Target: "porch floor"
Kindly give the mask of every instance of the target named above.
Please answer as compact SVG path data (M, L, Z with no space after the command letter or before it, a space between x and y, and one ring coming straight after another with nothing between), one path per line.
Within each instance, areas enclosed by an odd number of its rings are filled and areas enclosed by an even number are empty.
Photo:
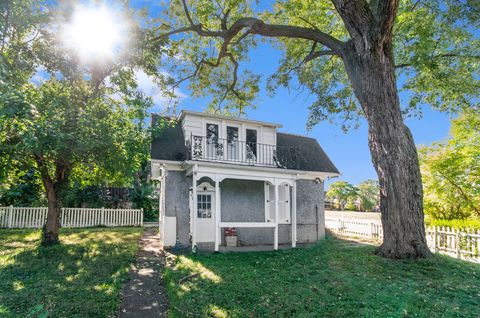
M223 253L234 252L252 252L269 251L273 251L274 249L273 245L253 245L245 246L229 247L222 245L219 248L219 252ZM203 245L199 244L197 247L197 251L201 253L214 253L214 245ZM281 250L291 249L292 247L290 243L286 244L279 244L278 249ZM310 246L316 243L297 243L296 248Z

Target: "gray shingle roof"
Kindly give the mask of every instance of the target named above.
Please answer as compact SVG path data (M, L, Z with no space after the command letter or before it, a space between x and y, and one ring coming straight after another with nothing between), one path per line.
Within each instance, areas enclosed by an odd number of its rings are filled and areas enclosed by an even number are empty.
M307 171L316 171L334 173L340 173L319 144L316 139L308 137L284 133L277 132L277 146L287 148L296 148L298 154L297 158L298 166L298 170ZM295 167L287 167L288 168L295 169Z
M186 149L184 139L184 134L179 121L175 126L171 127L167 127L163 129L160 135L152 140L151 149L151 158L154 159L174 161L182 161L186 160ZM168 120L173 119L168 117L164 117L153 114L152 117L152 124L163 118Z
M316 139L308 137L284 133L277 133L277 146L286 149L297 149L297 164L285 167L291 169L305 171L315 171L333 173L339 173L338 170L318 143ZM176 126L163 129L161 135L153 139L151 147L151 158L159 160L180 161L186 160L186 148L184 144L184 135L179 121ZM163 117L156 115L151 115L153 123Z

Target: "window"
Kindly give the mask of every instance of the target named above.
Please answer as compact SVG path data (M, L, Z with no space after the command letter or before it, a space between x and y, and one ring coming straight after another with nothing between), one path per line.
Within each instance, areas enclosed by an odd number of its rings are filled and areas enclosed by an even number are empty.
M239 132L238 127L235 127L227 126L227 151L228 159L231 160L238 160L239 158Z
M256 161L257 155L257 131L253 129L246 129L246 159Z
M290 186L285 184L278 186L278 223L283 224L290 224L291 201L290 203L291 197ZM265 216L266 222L275 222L275 187L265 182Z
M211 218L212 216L212 196L209 194L198 194L197 197L197 214L198 218Z
M207 157L210 158L214 158L216 157L218 144L219 132L218 126L217 124L213 124L207 123L206 126L206 148Z

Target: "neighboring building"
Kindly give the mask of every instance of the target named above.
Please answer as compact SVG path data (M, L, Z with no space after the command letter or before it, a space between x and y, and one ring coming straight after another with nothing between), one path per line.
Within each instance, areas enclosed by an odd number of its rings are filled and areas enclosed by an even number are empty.
M176 126L165 129L152 143L151 153L152 165L152 176L160 181L160 232L166 247L180 244L189 246L210 245L216 250L225 242L224 229L229 228L229 233L236 233L239 245L262 245L271 244L275 250L279 244L289 244L293 247L298 243L314 242L324 237L324 180L338 176L339 172L314 138L277 132L282 125L257 121L189 111L183 111L177 120ZM152 120L158 120L159 116L153 115Z

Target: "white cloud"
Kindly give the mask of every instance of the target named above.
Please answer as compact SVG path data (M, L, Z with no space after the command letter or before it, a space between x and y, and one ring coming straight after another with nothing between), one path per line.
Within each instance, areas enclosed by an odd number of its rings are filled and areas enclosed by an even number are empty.
M165 109L171 101L170 97L164 95L162 91L154 81L151 77L141 70L137 70L135 75L138 83L139 88L143 93L152 98L154 103L154 107L153 112L165 110ZM179 100L189 97L183 92L179 89L177 87L174 91L174 93ZM166 75L169 74L166 72L160 72Z

